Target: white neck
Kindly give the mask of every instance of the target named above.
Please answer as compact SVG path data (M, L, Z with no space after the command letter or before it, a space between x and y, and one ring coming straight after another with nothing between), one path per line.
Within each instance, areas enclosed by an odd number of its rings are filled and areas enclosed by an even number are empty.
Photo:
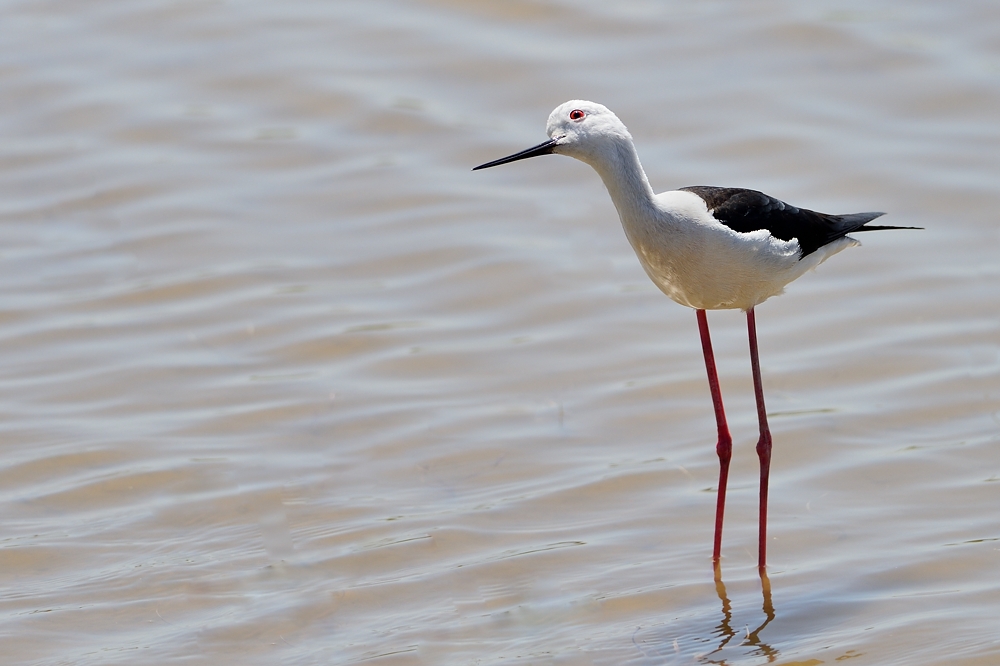
M602 179L628 233L630 221L641 219L649 214L654 206L654 193L639 161L637 153L632 142L622 139L609 144L609 150L603 152L591 159L584 160L596 170Z

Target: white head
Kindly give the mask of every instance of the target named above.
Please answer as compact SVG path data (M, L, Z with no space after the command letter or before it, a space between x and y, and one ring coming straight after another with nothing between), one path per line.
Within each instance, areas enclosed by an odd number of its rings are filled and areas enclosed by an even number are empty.
M617 145L632 142L632 138L625 126L614 113L601 104L583 100L572 100L564 103L552 111L547 121L547 133L551 140L555 141L552 152L573 157L591 164L598 155L606 153Z
M601 104L582 100L572 100L562 104L550 113L547 124L548 141L518 153L475 167L474 171L540 155L556 153L573 157L594 166L607 160L618 152L620 146L631 146L632 138L625 126L614 113Z

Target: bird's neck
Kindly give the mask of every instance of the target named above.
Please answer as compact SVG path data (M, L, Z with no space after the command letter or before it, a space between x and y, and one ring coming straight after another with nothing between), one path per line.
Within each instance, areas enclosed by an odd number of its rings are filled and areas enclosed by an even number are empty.
M654 194L631 141L622 141L613 143L613 149L603 154L601 159L590 162L602 179L623 222L627 225L628 221L642 217L653 206Z

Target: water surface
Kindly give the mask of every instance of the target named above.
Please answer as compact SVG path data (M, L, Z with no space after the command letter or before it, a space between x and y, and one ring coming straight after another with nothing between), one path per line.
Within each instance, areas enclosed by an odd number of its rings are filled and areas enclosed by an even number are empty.
M0 356L0 607L5 663L739 664L984 665L1000 661L1000 344L1000 195L1000 73L999 8L986 3L596 2L178 2L84 3L7 2L0 65ZM469 167L540 142L550 108L573 97L611 106L630 128L655 190L705 183L757 188L800 206L836 213L884 209L886 223L927 227L925 231L871 234L757 310L763 374L773 432L768 594L756 572L756 424L743 318L737 311L709 314L735 448L720 581L709 561L717 470L713 418L693 312L668 301L642 274L596 174L573 160L551 156L472 174Z

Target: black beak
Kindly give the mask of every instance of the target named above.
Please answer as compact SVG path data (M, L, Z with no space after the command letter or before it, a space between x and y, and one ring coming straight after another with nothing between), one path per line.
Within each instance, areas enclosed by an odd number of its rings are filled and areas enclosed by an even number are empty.
M485 163L473 168L473 170L479 170L541 155L551 154L554 147L557 143L556 139L551 139L538 145L500 159Z

